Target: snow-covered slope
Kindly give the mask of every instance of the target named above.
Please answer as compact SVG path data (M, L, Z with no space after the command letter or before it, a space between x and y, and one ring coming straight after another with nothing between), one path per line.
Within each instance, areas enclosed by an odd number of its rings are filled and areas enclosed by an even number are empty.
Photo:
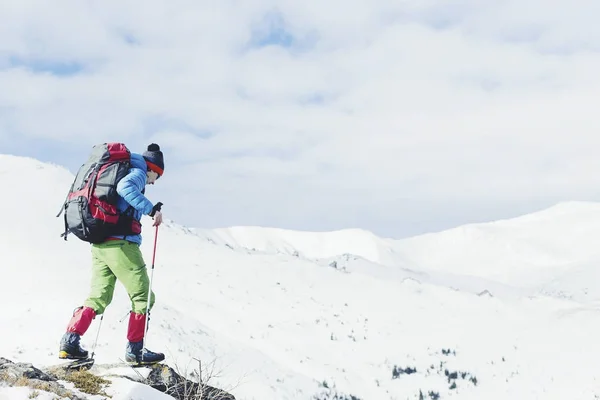
M563 295L578 293L586 298L593 296L600 298L600 292L588 287L578 290L586 276L594 278L596 269L591 266L600 264L600 249L597 245L597 239L600 235L600 204L589 202L565 202L541 211L510 219L461 226L444 231L398 240L378 237L370 232L358 229L350 229L331 232L303 232L261 227L235 227L212 230L193 230L215 242L235 248L270 254L286 254L313 260L325 265L333 263L345 266L346 270L365 271L386 279L403 279L410 277L426 283L445 283L453 287L478 292L488 290L497 293L534 293L539 290L545 293Z
M437 271L479 277L517 286L531 286L550 279L571 269L577 264L600 258L596 238L600 236L600 204L589 202L565 202L538 212L510 219L461 226L449 230L398 240L377 237L371 232L358 229L350 229L331 232L303 232L261 227L235 227L212 230L198 230L201 234L233 247L242 248L274 254L288 254L313 259L332 259L336 257L352 255L378 264L404 268L417 265L420 270Z
M492 279L504 283L517 286L534 286L550 280L580 264L595 260L600 261L600 249L596 242L600 236L600 203L566 202L542 211L520 217L486 223L465 225L444 232L429 234L397 241L393 249L403 254L408 262L430 270L439 270Z
M314 232L296 231L273 228L237 226L233 227L212 230L212 234L216 235L221 241L235 247L242 247L253 250L275 254L279 253L300 256L314 259L331 257L347 253L359 256L373 262L386 265L393 264L397 261L393 256L388 239L379 238L371 232L359 229L348 229L331 232Z
M593 296L578 302L559 298L521 295L513 278L525 276L544 284L545 270L580 276L594 264L585 264L595 256L591 236L594 205L579 204L575 213L543 213L519 219L477 226L477 233L465 234L472 226L400 241L381 239L360 230L314 234L255 228L238 228L215 230L190 229L169 221L160 228L154 279L157 303L151 319L148 347L167 353L167 363L181 368L192 367L196 356L206 365L214 362L218 375L211 384L230 391L240 400L267 399L333 399L331 389L366 400L435 398L486 399L592 399L600 394L596 380L600 344L592 333L600 329L600 314L593 311ZM5 211L1 225L0 356L19 361L48 365L57 364L56 350L71 313L87 295L90 276L89 245L72 238L65 242L60 238L62 218L55 218L73 177L66 170L27 159L0 156L0 186L13 188L10 196L0 196L0 209ZM96 352L98 364L116 362L124 353L128 299L122 287L118 285L113 303L105 312ZM136 398L125 380L119 380L110 390L114 400ZM142 250L149 264L153 237L150 220L145 219ZM84 345L91 349L99 324L98 318L84 338ZM473 290L486 283L496 286L491 295ZM160 184L147 189L150 199L160 197ZM500 286L513 296L497 296ZM554 273L552 282L560 290L561 282ZM506 275L498 275L492 267L504 269ZM575 278L569 280L569 287L579 287ZM569 251L569 242L581 252ZM582 234L574 226L586 226ZM573 232L573 238L559 232Z

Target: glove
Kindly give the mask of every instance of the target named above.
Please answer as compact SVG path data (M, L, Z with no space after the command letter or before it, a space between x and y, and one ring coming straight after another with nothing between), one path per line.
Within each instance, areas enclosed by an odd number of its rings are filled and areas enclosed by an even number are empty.
M154 222L152 226L157 226L161 225L163 219L162 216L162 212L160 211L156 211L154 218L153 216Z
M162 202L159 202L154 205L150 214L149 215L149 216L154 217L154 216L157 211L161 211L161 208L163 204Z

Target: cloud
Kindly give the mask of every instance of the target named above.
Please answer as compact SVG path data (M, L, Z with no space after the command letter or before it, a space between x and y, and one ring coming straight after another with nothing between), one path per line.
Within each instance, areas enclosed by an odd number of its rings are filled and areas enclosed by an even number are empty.
M550 5L539 0L488 2L461 0L450 5L440 1L288 1L257 0L250 2L147 1L142 9L134 2L94 3L64 0L50 6L30 0L1 2L0 19L0 150L25 154L36 139L64 147L69 159L53 151L54 162L78 167L70 154L100 141L123 140L139 152L153 139L166 150L166 177L150 192L167 199L177 220L191 226L254 224L318 230L360 226L381 234L398 236L448 227L453 224L509 216L563 199L597 200L600 137L594 124L597 112L600 29L594 19L599 6L590 0Z

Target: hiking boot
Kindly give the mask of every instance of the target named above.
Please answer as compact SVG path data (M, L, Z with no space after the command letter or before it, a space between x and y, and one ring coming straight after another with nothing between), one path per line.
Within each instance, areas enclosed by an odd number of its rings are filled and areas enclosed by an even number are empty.
M80 345L80 335L76 333L70 332L66 332L63 336L60 343L59 354L59 359L84 359L88 357L88 351L84 350Z
M144 365L157 363L163 361L165 358L164 354L160 353L156 353L144 348L143 347L143 340L138 342L128 342L125 358L126 362L133 364Z

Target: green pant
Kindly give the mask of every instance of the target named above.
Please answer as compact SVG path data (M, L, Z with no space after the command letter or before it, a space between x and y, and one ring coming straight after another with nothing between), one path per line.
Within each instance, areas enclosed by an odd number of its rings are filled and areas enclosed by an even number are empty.
M112 301L117 278L123 284L130 298L133 312L145 315L150 287L148 274L142 254L138 245L124 240L111 240L103 243L92 245L92 271L91 290L89 296L84 305L95 310L97 314L103 314L105 309ZM155 301L155 296L152 292L150 303L151 309Z

